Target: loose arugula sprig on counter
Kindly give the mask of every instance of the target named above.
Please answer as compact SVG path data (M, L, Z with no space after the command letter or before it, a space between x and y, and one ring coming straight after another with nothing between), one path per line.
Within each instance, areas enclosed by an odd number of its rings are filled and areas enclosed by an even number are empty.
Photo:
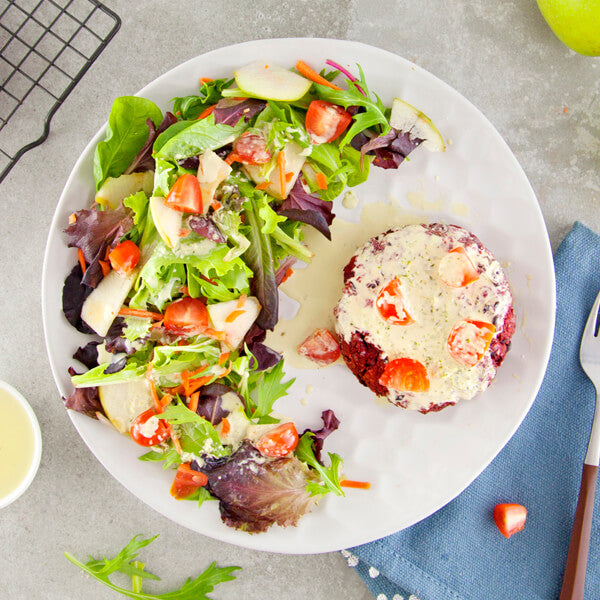
M202 573L194 579L188 578L181 588L160 594L152 594L142 591L142 580L160 580L160 578L145 570L145 565L137 560L139 550L153 542L158 536L147 539L140 539L138 534L112 559L106 558L99 560L91 558L85 563L78 560L71 554L65 551L65 557L72 563L107 587L123 595L136 600L212 600L206 595L213 591L216 585L236 579L230 573L241 568L236 566L226 567L217 567L215 561ZM111 582L109 577L118 572L130 576L132 580L132 589L128 590Z

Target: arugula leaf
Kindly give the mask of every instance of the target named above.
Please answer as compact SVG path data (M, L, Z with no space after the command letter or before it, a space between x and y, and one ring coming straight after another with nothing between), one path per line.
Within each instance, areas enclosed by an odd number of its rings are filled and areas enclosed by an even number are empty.
M222 90L229 87L235 79L218 79L204 82L201 86L198 95L192 95L184 97L177 97L172 99L173 105L173 112L183 119L190 120L196 120L201 113L209 106L215 104L223 97Z
M308 431L302 435L294 452L297 458L317 471L321 477L322 483L309 482L306 489L313 495L332 492L340 497L345 495L339 483L339 472L343 461L339 455L332 453L328 453L331 463L329 467L325 467L316 459L313 447L313 438L315 433Z
M273 409L274 403L280 398L287 395L287 391L295 381L295 378L282 382L285 373L283 371L283 361L281 361L269 371L265 371L250 373L249 388L254 391L255 401L252 397L250 403L247 402L247 415L251 418L258 418L260 423L272 423L278 421L269 416Z
M144 570L145 565L136 560L138 550L152 543L158 536L147 539L137 540L141 536L137 535L112 559L97 560L92 558L86 563L80 562L71 554L65 551L65 557L73 564L112 590L135 600L210 600L207 594L212 592L216 585L236 579L231 573L240 568L236 566L218 568L215 561L202 573L194 579L188 578L180 589L160 594L151 594L143 592L140 579L149 579L160 580L160 578ZM133 590L128 590L111 582L108 576L117 571L131 576L133 580Z
M167 469L173 466L180 465L182 461L178 452L174 448L170 448L164 452L160 452L153 450L146 453L138 457L138 460L148 462L160 462L164 460L163 469Z
M112 106L108 121L106 139L97 145L94 157L94 177L97 191L108 177L117 177L123 173L144 145L148 137L149 129L145 121L150 118L157 128L162 120L162 111L151 101L144 98L129 96L116 98Z

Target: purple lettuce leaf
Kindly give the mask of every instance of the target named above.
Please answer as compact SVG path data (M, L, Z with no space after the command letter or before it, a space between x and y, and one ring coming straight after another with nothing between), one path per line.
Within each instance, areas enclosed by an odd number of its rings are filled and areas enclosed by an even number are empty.
M302 515L310 511L316 505L316 499L307 492L306 485L311 481L318 481L318 476L312 472L294 456L279 458L264 457L247 439L234 454L222 461L217 461L199 468L192 462L192 467L205 473L208 478L208 489L219 501L221 517L226 525L251 533L265 532L273 523L282 526L295 526Z
M392 127L389 132L386 134L373 137L360 148L361 156L364 156L367 152L372 151L378 148L383 148L388 147L397 136L397 131Z
M395 139L390 143L389 150L400 154L405 157L417 147L421 144L423 140L419 138L415 138L411 137L409 132L404 132L398 131Z
M153 145L159 135L167 129L168 127L177 122L177 118L172 113L167 112L157 130L151 119L145 120L149 130L148 138L144 145L124 173L129 174L138 171L146 171L155 169L155 162L152 156Z
M79 361L89 369L91 369L98 366L98 353L97 346L101 343L98 341L89 341L85 346L79 347L73 355L73 358Z
M292 220L299 221L311 225L321 233L328 239L332 239L329 226L332 222L335 215L332 212L332 203L321 199L317 196L306 192L299 177L288 196L282 203L277 210L278 213Z
M199 167L199 157L198 155L189 157L183 159L177 160L177 165L185 169L193 171L197 171Z
M214 426L218 425L225 418L230 414L230 411L223 408L222 403L223 396L228 393L235 393L243 404L244 403L242 398L231 388L223 384L217 383L213 383L200 388L200 394L196 413L208 421Z
M373 165L386 169L396 169L403 161L406 156L422 143L421 139L411 137L409 132L404 132L396 130L392 128L388 134L370 137L362 131L351 140L352 147L361 152L361 163L365 154L374 155Z
M272 368L282 360L282 355L277 352L263 343L266 337L266 331L254 323L244 338L244 347L247 346L250 352L254 357L258 363L256 367L256 371L263 371ZM250 367L254 368L253 360Z
M123 332L125 328L125 321L123 317L116 317L108 330L104 340L106 351L115 354L120 353L124 353L128 355L135 353L136 349L133 345L127 338L123 337ZM150 336L146 336L138 339L144 340Z
M106 416L100 401L98 389L97 387L86 387L84 388L76 388L68 398L63 398L66 408L85 414L90 417L97 419L97 413L101 413L102 415Z
M127 357L122 357L120 359L110 363L103 371L104 374L113 374L118 372L124 369L127 363Z
M189 217L188 222L190 229L199 235L217 243L225 243L226 239L210 217L202 216Z
M68 239L68 247L76 247L82 250L85 260L88 266L81 282L91 287L96 287L103 277L100 261L104 258L106 248L118 243L121 237L133 227L133 220L122 207L112 210L101 211L92 209L79 210L75 214L77 220L65 229Z
M397 169L398 167L403 161L405 157L402 155L384 148L378 148L374 150L375 157L372 163L376 166L385 169Z
M258 113L262 112L266 106L266 102L260 100L249 98L241 101L230 98L222 98L217 104L213 112L216 124L222 123L227 125L234 126L239 122L242 117L247 122Z
M81 312L84 301L92 292L93 288L82 284L82 271L80 265L76 264L65 280L62 293L62 310L68 322L79 331L83 333L90 334L95 332L81 319Z
M323 411L321 417L323 422L323 426L320 430L306 429L302 435L308 432L312 432L314 435L312 439L313 443L314 453L317 460L322 464L321 456L321 452L323 448L324 440L334 431L338 429L340 421L336 416L333 410L328 409L328 410Z

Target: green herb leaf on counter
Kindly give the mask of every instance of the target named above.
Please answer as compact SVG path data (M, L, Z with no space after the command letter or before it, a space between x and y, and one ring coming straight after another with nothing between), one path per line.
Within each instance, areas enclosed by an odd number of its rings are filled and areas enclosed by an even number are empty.
M345 495L339 483L339 472L343 461L338 454L328 453L331 465L328 467L323 466L315 457L313 446L313 441L314 433L309 431L302 435L296 448L294 453L298 459L317 471L321 477L322 483L310 482L307 485L307 490L313 495L321 494L322 495L331 492L339 496L345 496Z
M140 539L138 534L112 559L105 558L98 560L91 558L88 562L82 563L71 554L65 551L65 557L72 563L114 591L133 599L140 600L210 600L207 594L212 592L216 585L236 579L231 573L241 568L236 566L226 567L217 567L215 561L195 579L188 578L180 589L160 594L150 594L142 591L142 579L161 580L157 576L145 571L145 565L136 560L139 550L153 542L158 536L147 539ZM128 590L111 582L109 576L116 572L124 573L132 578L132 590Z

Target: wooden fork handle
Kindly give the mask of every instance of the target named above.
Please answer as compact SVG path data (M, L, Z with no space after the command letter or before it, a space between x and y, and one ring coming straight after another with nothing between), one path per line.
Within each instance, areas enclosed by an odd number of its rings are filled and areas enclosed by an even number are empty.
M595 493L598 471L599 466L584 464L579 495L570 541L564 576L559 600L584 600L585 581Z

